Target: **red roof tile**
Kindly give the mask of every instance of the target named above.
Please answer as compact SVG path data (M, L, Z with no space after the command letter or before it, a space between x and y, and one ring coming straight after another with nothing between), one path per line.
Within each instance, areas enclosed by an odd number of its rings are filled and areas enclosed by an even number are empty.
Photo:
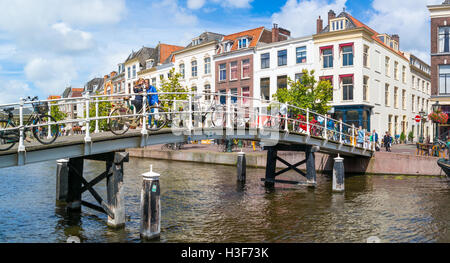
M252 29L245 31L240 32L225 36L224 35L223 42L230 41L234 41L231 51L237 50L238 48L238 41L235 41L238 39L242 37L247 36L251 37L251 39L249 47L255 47L264 29L264 27L260 27L258 28Z

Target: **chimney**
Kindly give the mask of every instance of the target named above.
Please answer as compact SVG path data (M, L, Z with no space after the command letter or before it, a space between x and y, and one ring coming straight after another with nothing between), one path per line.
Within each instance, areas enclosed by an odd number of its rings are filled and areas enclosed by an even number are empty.
M273 23L275 24L273 24L272 33L272 42L278 42L279 40L279 31L278 24Z
M330 20L334 19L335 17L336 19L336 15L334 11L332 10L331 9L328 13L328 25L330 25Z
M398 45L398 49L400 49L400 39L398 34L393 34L391 37L391 39L396 41Z
M323 21L319 15L319 18L317 20L317 34L318 34L322 31L323 27Z

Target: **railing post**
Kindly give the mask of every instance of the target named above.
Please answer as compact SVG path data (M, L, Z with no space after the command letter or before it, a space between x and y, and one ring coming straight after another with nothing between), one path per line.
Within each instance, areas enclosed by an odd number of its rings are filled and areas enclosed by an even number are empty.
M85 133L86 131L85 138L85 142L90 142L92 141L90 135L90 99L90 95L88 92L85 96L86 103L85 101L86 108L85 127Z
M343 138L342 134L343 130L342 127L343 129L343 124L341 120L339 122L340 136L339 134L340 138L339 136L339 141L342 145L343 142L343 140L342 136Z
M306 119L307 135L309 136L311 135L310 130L309 115L309 108L307 108L306 111Z
M188 121L189 119L188 128L190 130L194 129L193 128L192 120L193 122L192 116L193 112L192 111L193 102L192 101L192 91L189 91L188 96L189 96L188 100L189 104L189 116Z
M287 132L289 131L288 124L288 115L289 111L288 109L288 105L289 104L285 103L286 112L285 117L285 125L284 129L286 133Z
M143 110L142 117L143 115L142 122L143 122L142 125L141 134L145 135L148 134L147 127L148 120L147 119L147 107L146 109L147 103L147 96L144 95L143 98L143 103L142 108L143 106ZM152 116L154 119L153 115ZM151 118L150 116L149 118ZM151 125L150 123L149 125Z
M99 98L96 98L95 109L96 116L94 117L96 118L95 123L95 129L94 133L99 133L99 119L98 121L99 113L99 104L98 102Z
M328 117L327 115L323 116L325 117L324 120L324 130L325 134L324 136L325 140L328 140L328 129L327 131L328 127L327 128L328 124Z
M226 128L232 128L231 121L231 90L228 90L227 95L227 107L226 124Z
M20 130L20 134L18 150L20 152L25 152L24 139L24 134L23 119L23 115L24 99L22 98L20 98L19 117L20 117L19 122Z
M48 139L52 138L51 131L51 125L49 124L47 128L48 129L48 133L47 138ZM48 109L48 116L51 116L51 107L52 107L50 102L47 102L49 106ZM49 123L51 123L51 121L49 118ZM54 131L57 132L59 131Z
M356 144L355 129L355 128L354 124L352 124L352 132L351 136L352 140L352 144L355 148Z

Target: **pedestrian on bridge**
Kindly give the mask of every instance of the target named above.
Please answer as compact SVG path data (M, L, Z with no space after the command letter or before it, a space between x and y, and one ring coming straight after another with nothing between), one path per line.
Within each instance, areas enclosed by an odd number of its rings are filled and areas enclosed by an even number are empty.
M391 148L392 140L393 140L389 133L390 132L386 132L386 133L383 139L384 145L386 149L387 152L391 152Z
M358 132L357 143L358 147L362 147L364 146L365 138L365 133L363 129L362 130L362 126L359 126Z
M151 108L151 112L152 114L150 115L148 120L149 126L152 126L152 119L154 123L152 128L156 128L157 126L157 120L154 114L157 114L157 108L151 106L157 106L159 103L158 91L157 90L154 86L149 84L149 80L147 79L146 79L143 84L145 89L146 89L147 94L149 93L151 94L147 95L147 100Z

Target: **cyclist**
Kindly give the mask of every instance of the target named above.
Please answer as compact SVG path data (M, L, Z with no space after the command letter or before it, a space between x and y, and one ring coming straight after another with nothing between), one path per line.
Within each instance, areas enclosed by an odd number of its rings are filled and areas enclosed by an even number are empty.
M148 103L151 108L151 113L158 113L154 111L158 109L154 107L152 108L153 105L157 106L159 103L158 91L157 90L154 86L149 84L149 80L147 79L146 79L143 84L145 88L147 93L153 93L148 95L147 94L147 99ZM157 128L157 121L155 117L154 119L154 114L153 114L151 115L150 115L148 120L149 126L151 126L153 128ZM154 121L153 127L152 124L152 118Z
M136 108L136 112L139 112L142 108L143 100L143 96L141 95L135 95L135 99L131 101L131 104L135 106ZM134 93L138 94L143 92L142 84L142 80L141 79L137 81L136 82L133 89Z

